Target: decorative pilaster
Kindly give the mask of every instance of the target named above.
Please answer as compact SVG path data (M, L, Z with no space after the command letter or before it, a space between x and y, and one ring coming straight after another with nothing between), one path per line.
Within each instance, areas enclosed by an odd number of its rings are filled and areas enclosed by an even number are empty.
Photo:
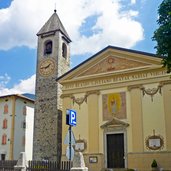
M167 80L169 81L164 81L160 83L163 85L162 91L163 95L164 114L165 122L166 137L166 141L167 143L165 144L168 151L169 149L171 152L171 132L170 134L171 126L170 122L171 120L171 109L170 105L171 97L171 80Z
M135 85L137 86L132 86L128 87L129 92L130 90L130 94L131 112L131 122L130 127L132 130L132 152L142 152L143 150L144 145L143 134L143 130L142 113L142 100L141 89L142 85ZM137 131L138 130L140 131Z
M93 153L99 153L99 124L98 126L99 120L99 92L97 91L98 92L93 92L89 93L88 103L87 107L88 105L88 119L89 123L87 124L89 124L88 129L89 140L88 149L89 153L91 151ZM96 138L93 137L96 136Z

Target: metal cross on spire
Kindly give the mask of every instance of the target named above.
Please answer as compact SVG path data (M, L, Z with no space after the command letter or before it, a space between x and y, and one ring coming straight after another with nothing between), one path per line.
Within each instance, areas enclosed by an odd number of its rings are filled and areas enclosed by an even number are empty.
M56 7L56 2L55 5L54 12L56 13L57 12Z

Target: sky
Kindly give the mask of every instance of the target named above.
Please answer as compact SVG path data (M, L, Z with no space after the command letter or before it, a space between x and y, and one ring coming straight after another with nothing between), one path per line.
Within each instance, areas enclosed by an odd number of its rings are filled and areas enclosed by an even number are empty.
M157 53L155 48L156 43L151 39L155 30L158 28L157 22L158 15L157 10L162 1L163 0L68 0L0 0L0 96L10 94L35 93L35 77L36 69L37 47L37 38L36 34L53 13L55 9L72 41L70 45L71 49L70 55L71 59L71 69L77 65L109 45L130 49L152 53Z

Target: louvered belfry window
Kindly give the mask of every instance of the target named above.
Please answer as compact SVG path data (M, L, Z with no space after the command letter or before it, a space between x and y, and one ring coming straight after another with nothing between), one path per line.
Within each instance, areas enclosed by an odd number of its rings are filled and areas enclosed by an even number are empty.
M52 53L52 47L53 45L51 40L49 40L45 42L44 50L44 54L47 55Z

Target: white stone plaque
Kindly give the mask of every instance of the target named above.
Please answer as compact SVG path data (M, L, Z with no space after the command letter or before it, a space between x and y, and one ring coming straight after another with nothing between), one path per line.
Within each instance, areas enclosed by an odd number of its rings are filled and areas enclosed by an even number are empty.
M75 144L75 150L82 151L85 149L84 144L84 142L79 142Z
M149 139L149 147L160 147L161 146L160 139Z

